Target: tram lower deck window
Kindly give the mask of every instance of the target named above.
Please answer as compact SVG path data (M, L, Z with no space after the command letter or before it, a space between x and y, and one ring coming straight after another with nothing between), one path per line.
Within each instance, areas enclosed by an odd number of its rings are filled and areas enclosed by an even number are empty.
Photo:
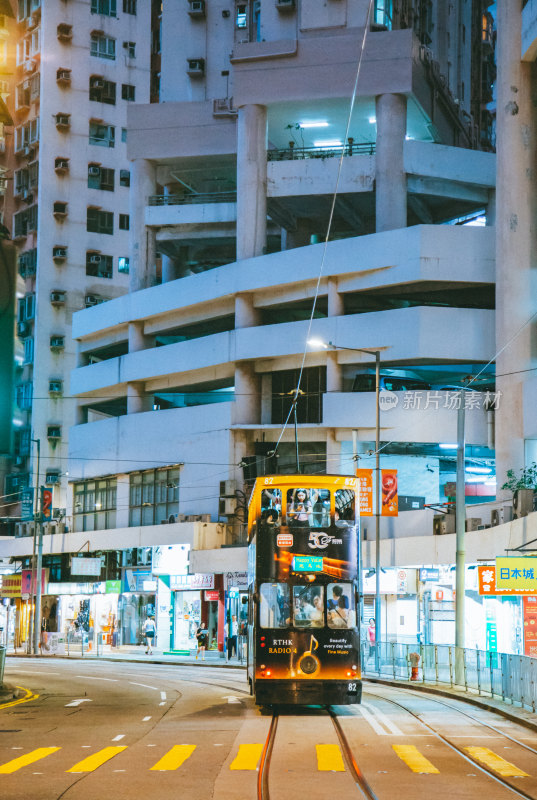
M335 629L349 629L354 627L356 622L354 595L352 584L343 582L328 584L327 591L328 627Z
M263 583L260 587L260 628L284 628L289 627L290 619L289 586L284 583Z
M320 627L324 627L324 587L320 585L315 586L293 586L293 615L295 627L305 628Z

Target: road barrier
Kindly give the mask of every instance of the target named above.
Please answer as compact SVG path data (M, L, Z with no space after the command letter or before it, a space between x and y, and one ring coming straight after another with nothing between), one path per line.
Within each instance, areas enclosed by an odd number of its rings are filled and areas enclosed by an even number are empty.
M377 645L362 644L362 668L365 678L368 674L380 677L448 686L465 690L476 690L481 695L486 695L519 704L535 712L537 704L537 659L525 656L441 645L404 644L393 642L381 642Z
M0 646L0 686L1 686L3 682L5 663L6 652L6 648L2 646Z

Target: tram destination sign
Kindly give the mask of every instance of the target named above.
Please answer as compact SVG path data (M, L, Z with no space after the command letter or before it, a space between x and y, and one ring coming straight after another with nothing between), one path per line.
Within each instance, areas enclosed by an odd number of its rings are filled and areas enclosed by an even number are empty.
M293 556L293 572L300 572L311 573L316 572L323 572L323 557L305 556Z

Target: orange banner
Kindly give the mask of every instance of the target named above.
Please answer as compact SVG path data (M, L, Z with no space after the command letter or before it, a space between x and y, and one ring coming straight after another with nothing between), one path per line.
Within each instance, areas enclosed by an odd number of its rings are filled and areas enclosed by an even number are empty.
M535 658L537 655L537 597L533 596L525 596L523 599L524 649L525 655Z
M496 566L478 565L478 589L479 595L500 596L535 596L535 589L527 589L527 590L507 588L496 588Z
M358 468L356 471L356 476L359 480L360 494L360 516L366 517L369 516L373 516L373 469Z
M398 495L397 470L393 469L381 469L381 477L382 505L381 516L398 516Z

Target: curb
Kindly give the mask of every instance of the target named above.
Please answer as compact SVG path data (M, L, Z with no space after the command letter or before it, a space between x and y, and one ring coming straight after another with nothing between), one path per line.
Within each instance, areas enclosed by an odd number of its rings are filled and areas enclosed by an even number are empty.
M69 656L64 654L40 656L30 656L26 654L17 654L18 658L24 657L39 661L46 661L54 659L60 659L68 661L97 662L106 661L112 663L160 664L158 665L177 666L213 667L227 669L237 669L246 670L246 664L228 662L224 659L220 660L215 659L197 660L166 660L158 657L136 658L127 656L123 657L98 656Z
M480 698L458 692L454 690L449 690L426 684L412 684L407 682L373 677L364 676L361 677L366 682L399 687L419 692L433 694L447 698L459 700L484 710L495 713L513 722L534 732L537 732L537 718L535 722L523 716L519 715L500 707L494 705L492 699L489 701L484 698ZM533 713L521 707L520 712L527 714Z

